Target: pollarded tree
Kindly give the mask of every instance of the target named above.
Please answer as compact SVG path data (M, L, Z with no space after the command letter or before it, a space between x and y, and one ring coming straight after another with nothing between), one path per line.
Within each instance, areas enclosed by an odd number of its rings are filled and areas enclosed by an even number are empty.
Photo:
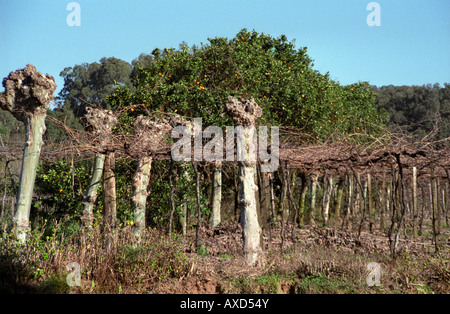
M146 225L145 214L148 193L147 189L149 182L152 161L151 152L156 151L159 147L164 146L164 142L169 137L169 132L172 128L168 121L164 119L157 119L154 122L149 116L140 116L135 119L134 125L135 140L129 151L136 151L134 152L138 157L138 162L136 171L133 177L133 190L132 199L135 207L134 214L135 221L133 227L133 232L139 239Z
M255 183L256 171L256 158L253 140L254 138L256 120L262 116L262 112L260 108L253 98L246 100L230 96L225 106L225 110L233 119L235 126L239 128L237 135L237 153L239 157L238 163L239 167L240 195L241 221L243 232L243 245L244 257L249 265L254 265L259 261L262 250L262 231L258 219L258 212L256 198L257 187Z
M88 188L83 198L83 223L87 226L91 224L93 219L93 207L97 197L98 188L103 175L106 153L107 148L112 132L113 127L117 124L117 118L112 111L93 108L87 106L85 118L87 123L86 126L87 131L91 134L92 140L101 152L97 153L95 157L92 174ZM105 203L105 208L107 207Z
M24 123L26 134L25 145L23 156L19 187L17 198L17 206L14 219L15 223L15 231L20 241L25 242L27 231L29 227L29 221L32 197L37 168L39 160L40 152L43 142L42 137L46 129L45 120L50 101L53 99L53 94L56 88L56 84L54 78L47 74L45 76L36 70L35 66L28 64L24 69L20 69L15 72L11 72L8 77L3 80L3 85L6 91L0 95L0 105L2 109L11 112L16 119Z
M115 160L114 151L108 150L108 145L111 141L113 127L117 124L118 120L114 113L109 110L86 107L87 113L85 117L87 121L87 130L91 133L93 142L98 148L100 152L96 156L93 171L88 189L84 196L83 203L84 207L83 212L83 224L88 225L92 222L93 216L93 206L96 199L98 186L103 175L104 218L104 223L107 231L111 231L116 226L116 191L114 171Z

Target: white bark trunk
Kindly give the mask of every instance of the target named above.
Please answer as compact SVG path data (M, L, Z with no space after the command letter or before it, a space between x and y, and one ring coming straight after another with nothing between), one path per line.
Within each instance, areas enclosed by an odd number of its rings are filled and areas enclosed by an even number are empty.
M310 210L309 208L310 213L309 215L310 217L314 217L314 215L316 204L316 198L317 184L318 178L314 173L311 178L310 195Z
M83 199L83 215L82 217L83 225L89 227L93 221L93 210L95 202L97 198L98 190L99 185L102 178L105 158L105 154L98 154L95 158L94 162L92 175L90 179L89 185Z
M332 195L333 184L333 180L331 176L329 177L328 178L328 184L326 184L324 179L324 189L323 216L323 221L325 227L328 223L329 215L330 204Z
M262 251L261 240L262 231L258 219L258 211L256 201L257 184L255 184L256 172L256 148L255 125L256 120L262 116L262 110L252 97L250 100L241 99L239 100L235 97L229 96L225 109L231 115L236 126L237 140L237 153L239 168L239 178L241 185L240 201L241 213L241 222L243 230L243 245L244 257L248 264L255 265L258 261Z
M23 155L22 166L19 187L17 198L17 206L14 219L15 225L15 233L19 241L25 242L27 235L27 231L29 228L29 221L32 198L33 191L36 174L36 170L38 165L41 148L43 144L42 136L46 130L45 121L45 114L40 115L34 115L24 121L26 132L26 140Z
M145 156L138 159L138 164L133 180L132 184L133 190L132 198L134 205L134 216L133 233L135 236L140 237L146 226L145 215L146 217L146 203L148 194L147 190L149 182L152 161L152 157Z
M221 220L221 210L222 188L222 163L218 160L215 164L213 179L213 191L212 202L211 223L211 227L213 228L220 224Z
M258 219L256 197L257 187L255 183L256 171L256 165L254 156L252 156L251 143L255 129L252 127L244 129L243 137L238 135L238 142L237 149L243 153L244 161L239 161L239 177L241 184L240 202L241 212L241 222L243 230L243 243L244 257L247 262L252 265L255 265L262 251L261 244L261 237L262 231Z

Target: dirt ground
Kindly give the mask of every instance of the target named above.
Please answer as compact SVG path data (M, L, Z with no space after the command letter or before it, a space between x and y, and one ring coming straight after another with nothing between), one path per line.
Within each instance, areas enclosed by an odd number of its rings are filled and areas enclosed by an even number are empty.
M264 252L260 263L254 267L249 267L242 258L242 236L240 226L236 224L223 224L214 229L202 228L201 233L201 249L197 251L195 247L195 233L187 235L184 241L184 249L191 262L191 273L184 278L162 280L152 293L214 294L221 293L276 293L280 294L305 293L450 293L450 237L445 232L440 239L441 250L437 254L430 239L424 236L416 238L401 236L398 251L398 257L394 260L390 257L389 241L385 234L362 232L359 238L356 232L331 228L308 226L301 228L290 228L282 241L279 229L271 231L271 242L268 232L264 232ZM371 270L366 267L371 262L376 262L380 267L379 285L370 286L367 280Z

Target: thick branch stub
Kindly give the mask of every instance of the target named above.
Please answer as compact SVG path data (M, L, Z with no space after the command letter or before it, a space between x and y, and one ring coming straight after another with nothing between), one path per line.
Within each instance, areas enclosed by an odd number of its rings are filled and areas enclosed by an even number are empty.
M118 120L117 118L111 110L102 109L98 109L90 107L87 107L86 110L87 112L85 116L87 123L86 129L90 132L96 136L101 136L110 135L113 127L117 124Z
M232 118L235 124L236 125L240 125L246 127L251 126L255 126L256 122L262 115L262 111L258 104L255 101L253 97L248 100L243 98L239 99L233 96L229 96L228 101L225 106L225 109Z
M138 116L133 123L136 138L133 147L130 149L136 151L136 154L142 154L142 152L155 151L166 146L164 142L166 138L167 139L172 128L168 121L164 119L157 119L153 122L150 117L146 116Z
M102 109L98 109L90 107L87 107L85 117L87 124L85 129L93 135L94 141L98 142L103 149L106 149L107 145L112 142L112 128L118 123L118 119L116 115L110 110Z
M35 115L46 114L49 107L49 102L54 98L53 94L57 86L54 78L48 74L44 75L37 71L34 65L29 64L23 69L19 69L15 72L11 72L8 77L3 79L3 85L6 91L0 94L0 107L4 110L11 112L16 119L24 122L26 118Z

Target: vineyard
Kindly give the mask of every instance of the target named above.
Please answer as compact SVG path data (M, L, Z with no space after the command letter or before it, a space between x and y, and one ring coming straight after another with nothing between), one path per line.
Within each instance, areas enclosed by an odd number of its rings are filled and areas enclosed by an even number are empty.
M74 92L77 80L69 81L76 69L66 71L67 81L58 99L66 101L50 114L49 105L56 87L53 77L41 74L31 65L10 74L3 82L5 89L0 98L1 107L23 124L24 139L2 138L0 153L1 188L0 291L42 293L391 293L450 293L450 156L449 137L445 135L448 114L445 110L426 133L420 135L386 127L387 113L375 108L375 98L367 83L344 86L313 70L305 48L297 49L284 37L277 38L243 30L233 40L211 39L210 44L193 51L188 49L155 51L150 63L140 65L132 74L133 87L115 84L115 89L99 103ZM250 149L253 133L240 134L237 130L255 130L257 126L271 126L271 134L255 133L266 143L275 136L273 126L279 131L279 141L267 149L265 158L251 158ZM174 160L175 129L185 142L181 160ZM78 265L79 281L70 286L65 278L73 269L67 265ZM369 263L381 266L381 277L373 286ZM277 164L276 170L264 171L269 161ZM212 148L214 158L207 160L206 147ZM193 122L197 116L203 119L204 127ZM72 108L79 116L76 121Z

